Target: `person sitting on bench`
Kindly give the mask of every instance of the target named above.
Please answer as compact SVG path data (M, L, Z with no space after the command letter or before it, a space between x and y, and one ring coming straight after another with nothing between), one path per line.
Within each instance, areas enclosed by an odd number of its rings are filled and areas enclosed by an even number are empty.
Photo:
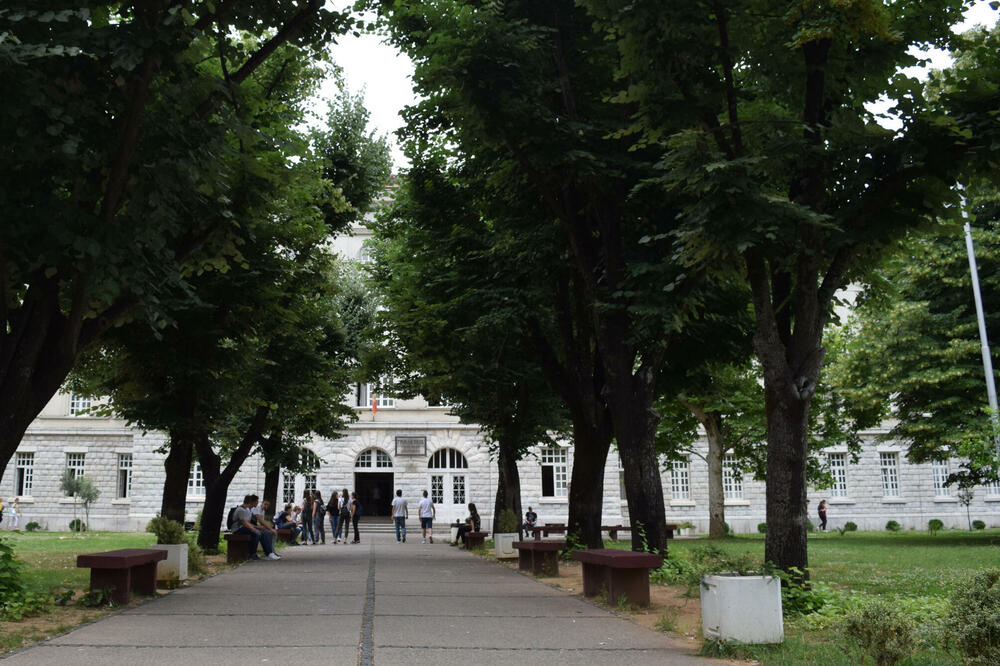
M293 503L288 503L280 513L275 516L275 525L280 529L290 529L293 531L292 544L297 545L297 539L303 530L296 522L292 511Z
M523 530L526 532L529 532L535 528L538 519L537 515L533 510L532 506L529 506L524 518Z
M465 535L469 532L480 532L481 520L474 503L470 503L468 506L470 515L466 520L466 524L459 526L457 537L460 543L465 544Z
M234 520L235 529L231 532L236 535L241 534L250 535L250 560L260 559L256 553L258 543L262 544L265 554L265 559L276 560L281 558L273 551L273 544L270 538L271 533L263 528L259 528L251 523L252 518L251 509L256 506L256 500L252 494L244 497L244 503L236 509Z

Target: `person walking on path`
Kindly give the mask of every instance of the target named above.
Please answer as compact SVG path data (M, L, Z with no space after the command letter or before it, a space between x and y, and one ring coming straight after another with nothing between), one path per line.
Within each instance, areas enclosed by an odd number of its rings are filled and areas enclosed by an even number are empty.
M826 531L827 525L827 504L825 499L820 501L818 508L818 512L820 523L820 527L821 531Z
M394 521L397 541L405 543L406 539L406 520L408 517L408 511L407 500L402 497L402 489L396 489L396 496L392 501L392 513Z
M314 544L317 537L320 543L325 545L325 529L326 505L323 500L321 492L318 490L313 493L314 503L313 509L314 537Z
M315 535L313 531L313 502L312 495L309 490L304 491L301 513L301 519L303 531L303 544L309 543L316 544Z
M331 493L330 499L326 507L326 511L329 515L331 530L331 543L333 544L337 543L339 535L338 524L339 520L339 502L337 493L334 489Z
M21 516L21 510L18 497L15 497L9 509L10 517L10 525L11 529L18 529Z
M423 490L423 498L419 501L418 510L423 537L422 543L428 543L428 538L430 543L433 543L433 535L432 528L433 522L436 512L433 502L428 496L427 490Z
M356 492L351 492L350 511L350 515L354 530L354 539L352 543L356 544L360 543L358 527L359 520L361 516L361 507L358 501Z
M350 521L351 517L350 504L350 496L347 488L343 488L339 509L340 513L336 535L336 540L341 542L341 532L343 532L343 538L342 542L346 544L350 533Z

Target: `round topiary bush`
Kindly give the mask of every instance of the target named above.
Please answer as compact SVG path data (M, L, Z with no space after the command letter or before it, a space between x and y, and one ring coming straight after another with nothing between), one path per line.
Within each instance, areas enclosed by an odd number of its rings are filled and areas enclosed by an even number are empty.
M767 530L766 522L762 522L757 525L757 531L762 534L765 534Z
M997 655L1000 655L1000 569L988 569L973 576L971 580L959 584L951 600L951 608L946 622L949 643L958 649L965 659L965 663L984 666L997 664Z
M70 531L77 532L82 532L88 530L86 525L80 518L76 518L69 522L69 527Z
M894 520L890 520L886 523L885 530L892 532L897 532L901 530L901 524Z
M157 516L148 523L146 527L146 531L157 535L157 544L181 544L186 543L185 535L183 525L176 521L165 518L161 516Z
M931 519L928 523L928 530L933 534L935 534L942 529L943 529L944 525L942 521L938 519Z
M984 530L986 527L986 523L981 520L973 520L972 525L973 529L978 530Z
M25 530L28 532L36 532L41 530L41 526L38 522L32 521L25 526Z
M857 524L851 521L849 521L844 524L844 530L848 532L854 532L858 530Z

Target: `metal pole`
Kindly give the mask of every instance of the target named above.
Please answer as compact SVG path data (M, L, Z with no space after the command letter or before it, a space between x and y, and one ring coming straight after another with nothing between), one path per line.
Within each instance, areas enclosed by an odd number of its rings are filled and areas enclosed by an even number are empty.
M997 468L1000 472L1000 424L999 420L997 395L985 320L972 235L964 194L961 194L961 214L965 222L964 227L974 299L976 307L981 346L981 351L987 387L988 399L991 411L994 445L997 458Z

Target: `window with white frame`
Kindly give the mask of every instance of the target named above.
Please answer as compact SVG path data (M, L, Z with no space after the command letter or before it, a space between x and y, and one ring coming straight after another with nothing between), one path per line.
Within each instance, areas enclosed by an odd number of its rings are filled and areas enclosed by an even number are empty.
M723 486L724 500L743 500L743 487L742 483L743 479L742 473L738 470L735 457L732 455L726 455L723 459Z
M295 475L287 472L286 471L283 475L282 497L284 504L292 503L294 504L296 500L295 485Z
M443 448L434 452L428 460L428 470L444 470L445 474L431 474L430 481L432 500L436 503L445 503L445 488L450 485L451 489L450 500L452 504L464 504L466 495L466 479L464 474L448 473L448 470L463 470L469 467L466 457L459 450L452 448Z
M88 397L81 396L75 393L70 393L70 401L69 414L73 416L84 414L91 406L91 399Z
M466 500L466 490L465 475L452 475L452 504L459 505L465 504Z
M374 388L368 383L357 383L355 386L355 407L360 408L372 408L372 395ZM389 408L395 408L395 399L384 395L376 390L374 392L375 399L374 404L378 409Z
M197 496L205 496L205 485L203 472L199 462L195 460L189 474L188 485L188 495Z
M949 475L948 465L948 461L933 461L932 472L935 497L949 497L951 494L951 488L945 485Z
M303 490L311 493L315 493L317 489L317 474L304 474L304 485Z
M356 468L392 468L392 458L384 450L372 448L364 451L358 455L355 465Z
M374 258L374 251L372 247L366 243L364 243L358 253L358 258L359 262L365 264L369 264L373 262Z
M832 479L832 485L830 489L830 497L843 498L848 497L847 474L847 453L829 453L828 458L829 469Z
M690 460L675 460L671 462L671 499L676 500L686 500L690 499Z
M132 467L133 457L131 453L118 453L117 494L117 499L126 499L130 497L132 476Z
M451 448L446 448L435 451L429 459L428 467L432 469L468 469L468 462L464 455L458 450Z
M73 478L78 479L84 475L85 469L85 453L66 453L66 468L72 472Z
M16 454L15 462L16 476L16 496L31 496L32 492L34 457L34 452L20 452Z
M1000 481L995 480L986 485L986 495L990 497L1000 497Z
M444 502L444 475L431 475L430 480L430 493L432 502L436 504L440 504Z
M898 453L894 452L880 452L880 470L884 497L899 497L899 471L898 467L899 463Z
M542 497L567 497L568 482L567 463L567 450L560 447L546 447L541 450Z

